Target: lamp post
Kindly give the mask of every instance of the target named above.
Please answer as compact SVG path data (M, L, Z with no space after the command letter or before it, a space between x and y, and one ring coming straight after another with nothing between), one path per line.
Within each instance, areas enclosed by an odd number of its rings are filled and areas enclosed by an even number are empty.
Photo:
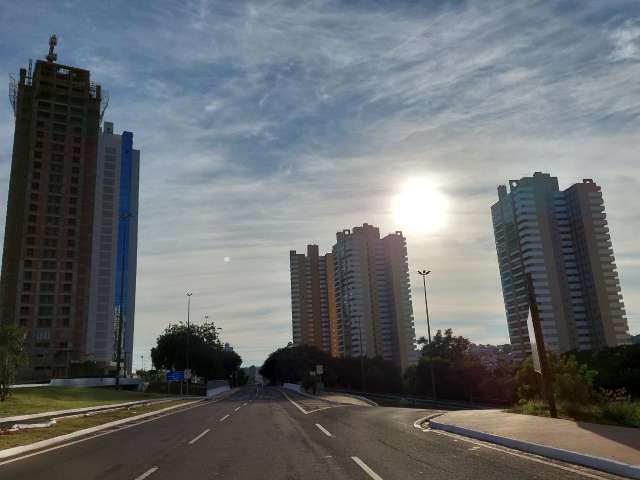
M122 243L122 258L121 267L120 290L120 300L118 308L118 321L117 344L116 373L116 389L120 389L120 384L122 349L122 342L124 322L123 317L123 312L125 304L125 270L127 255L128 220L135 215L134 213L129 211L123 211L120 216L121 221L120 224L123 228Z
M428 332L429 358L430 373L431 379L431 385L432 395L434 402L436 399L436 386L433 365L433 360L432 343L430 329L430 323L427 298L426 281L427 275L431 273L431 271L423 270L419 270L418 273L422 276L423 280L424 295L426 316Z
M186 355L186 369L189 370L189 363L190 331L190 301L192 294L191 292L187 292L186 294L188 302L187 303L187 332ZM187 379L186 389L188 394L189 383L189 379Z

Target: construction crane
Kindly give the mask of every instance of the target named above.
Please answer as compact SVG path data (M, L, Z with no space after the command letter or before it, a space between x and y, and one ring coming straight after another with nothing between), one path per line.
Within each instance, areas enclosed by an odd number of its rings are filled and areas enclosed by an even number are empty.
M56 34L52 34L50 37L49 42L49 52L46 58L49 63L54 63L57 59L57 55L54 51L55 46L56 48L57 42L57 38Z

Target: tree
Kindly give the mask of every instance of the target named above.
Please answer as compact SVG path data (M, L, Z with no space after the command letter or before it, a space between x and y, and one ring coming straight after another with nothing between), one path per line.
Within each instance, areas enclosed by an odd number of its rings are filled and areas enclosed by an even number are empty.
M571 414L576 408L583 407L593 400L594 396L593 382L597 372L589 369L586 365L578 363L574 355L557 355L552 352L547 352L548 362L553 378L555 399L562 406L564 410ZM539 375L534 371L532 359L527 359L516 374L518 397L523 400L543 399Z
M183 370L188 366L197 375L209 379L228 379L237 371L242 362L241 356L232 351L225 351L218 336L214 323L210 322L199 325L190 325L188 329L186 324L182 323L169 325L157 339L157 345L151 349L151 357L154 366L159 369L172 369Z
M15 381L15 375L18 368L26 364L27 358L25 347L25 332L19 327L12 325L0 326L0 401L5 401L11 392L9 388Z

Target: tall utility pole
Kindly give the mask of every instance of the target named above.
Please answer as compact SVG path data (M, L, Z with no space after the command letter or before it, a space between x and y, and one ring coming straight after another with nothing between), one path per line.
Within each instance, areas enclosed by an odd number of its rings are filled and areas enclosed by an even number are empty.
M428 334L429 356L430 375L431 377L431 383L432 397L435 402L437 398L436 393L436 385L434 373L433 362L433 358L432 343L430 329L430 323L427 298L426 281L427 275L431 273L431 271L423 270L417 272L422 276L423 280L424 295Z
M191 292L187 292L186 294L188 302L187 303L187 331L186 354L186 369L189 370L189 363L190 331L190 301L192 294ZM189 378L187 380L187 384L186 388L188 393Z
M120 300L118 308L118 321L117 344L116 373L116 389L120 389L121 362L122 358L122 341L124 324L123 313L125 306L125 273L128 254L127 250L128 226L128 220L135 215L133 212L125 211L120 214L121 221L120 223L123 228L122 256L120 286Z

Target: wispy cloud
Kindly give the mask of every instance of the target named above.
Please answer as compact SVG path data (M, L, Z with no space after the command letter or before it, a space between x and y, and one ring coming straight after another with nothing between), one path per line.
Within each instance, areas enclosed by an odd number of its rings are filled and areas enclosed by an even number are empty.
M212 1L96 4L70 1L58 8L46 2L5 2L0 13L0 72L12 72L46 51L47 31L60 34L59 60L88 67L112 96L107 116L119 128L133 131L142 151L139 278L135 350L144 354L165 325L185 317L184 291L192 290L195 319L207 312L224 328L224 334L249 363L260 363L267 353L290 339L288 251L312 241L329 250L336 231L367 221L388 232L403 228L391 214L391 200L407 177L424 176L436 180L450 200L451 212L447 230L426 236L407 231L410 267L429 266L434 272L431 301L435 327L452 327L480 342L506 340L506 331L489 211L497 184L541 169L558 175L563 186L590 176L603 185L631 328L640 330L640 266L635 237L640 221L630 210L637 192L640 113L639 4L629 1L579 3L569 10L548 2L368 2L306 1L234 2ZM0 196L6 198L11 146L9 112L0 109ZM419 334L424 330L418 302L416 315Z

